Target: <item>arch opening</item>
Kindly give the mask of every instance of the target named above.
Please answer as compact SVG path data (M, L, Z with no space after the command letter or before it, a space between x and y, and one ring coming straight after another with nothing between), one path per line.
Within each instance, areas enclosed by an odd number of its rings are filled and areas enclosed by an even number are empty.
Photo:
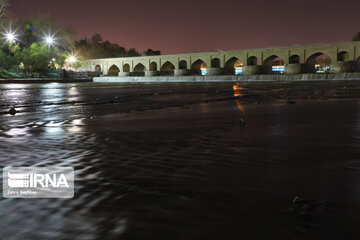
M173 76L174 74L175 66L170 62L168 61L164 63L161 67L160 71L160 75L169 75Z
M179 62L179 69L187 69L187 62L184 60L183 60Z
M211 68L220 68L220 59L216 58L215 58L211 60Z
M283 59L278 56L274 55L272 55L264 60L263 64L264 72L267 73L282 74L285 72L284 61Z
M258 65L258 61L257 57L253 56L252 56L248 58L247 61L247 65L250 66L257 66Z
M332 59L327 54L320 52L319 52L309 56L306 62L307 70L307 71L313 73L326 73L330 71L330 67L332 63Z
M291 57L290 55L289 62L291 64L300 64L300 56L298 55L292 55Z
M226 74L229 74L234 75L232 74L238 75L243 73L243 64L238 58L234 57L232 57L227 61L225 65L225 69L224 69Z
M200 75L205 76L206 74L206 70L207 66L204 61L203 61L199 59L193 63L191 67L191 70L194 75Z
M134 68L133 75L136 76L144 76L145 74L146 69L144 65L140 63L138 63Z
M111 76L118 76L120 71L120 70L116 65L112 65L109 69L108 71L108 75Z
M123 67L123 72L130 72L130 65L128 64L124 64Z
M151 62L150 65L150 71L157 71L157 63L155 62Z
M101 66L100 65L96 65L95 68L95 72L101 72Z
M345 51L342 51L338 53L337 56L337 61L349 61L349 53Z

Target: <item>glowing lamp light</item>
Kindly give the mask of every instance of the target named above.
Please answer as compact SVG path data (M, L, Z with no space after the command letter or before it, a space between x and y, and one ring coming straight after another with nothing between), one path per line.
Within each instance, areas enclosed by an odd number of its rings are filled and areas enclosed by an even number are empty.
M55 42L55 40L53 36L48 35L44 37L45 43L50 46L52 46Z
M68 61L69 63L73 63L76 62L76 57L72 55L73 56L69 56Z
M11 43L15 41L16 40L16 36L14 32L8 31L10 32L7 32L4 34L6 41Z

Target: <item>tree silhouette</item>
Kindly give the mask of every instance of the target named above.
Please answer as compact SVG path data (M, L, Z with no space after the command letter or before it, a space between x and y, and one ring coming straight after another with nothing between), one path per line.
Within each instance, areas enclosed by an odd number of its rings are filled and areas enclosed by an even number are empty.
M1 19L4 15L5 17L7 7L9 6L9 0L0 0L0 17Z
M360 32L359 32L355 35L354 36L352 40L355 41L360 41Z

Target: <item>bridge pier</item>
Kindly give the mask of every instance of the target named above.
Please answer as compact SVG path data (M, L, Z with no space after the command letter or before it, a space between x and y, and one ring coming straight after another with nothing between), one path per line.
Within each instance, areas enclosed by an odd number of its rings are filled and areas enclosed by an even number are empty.
M222 75L222 71L223 72L221 68L206 68L206 75L211 76L215 76Z
M330 73L339 73L350 72L352 70L351 63L348 61L333 61L330 67Z
M262 65L261 68L261 73L263 74L270 75L268 74L273 74L273 70L271 65Z
M152 77L158 75L158 72L156 71L145 71L145 77Z
M174 76L185 76L189 74L189 70L187 69L175 69L174 72Z
M254 65L256 66L243 66L243 75L256 75L260 73L260 66Z
M300 64L285 64L285 74L300 74L304 72L304 65Z
M118 75L120 77L127 77L131 74L128 72L119 72Z

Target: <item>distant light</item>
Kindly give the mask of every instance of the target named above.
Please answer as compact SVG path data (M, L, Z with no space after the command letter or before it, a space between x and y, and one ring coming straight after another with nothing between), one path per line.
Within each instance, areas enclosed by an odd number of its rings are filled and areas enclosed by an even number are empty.
M235 75L239 75L243 73L243 67L236 67L235 70Z
M10 31L5 33L4 35L7 42L14 43L12 42L16 41L16 34L10 30Z
M68 62L71 63L77 62L76 61L76 57L72 55L70 57L69 55Z
M199 69L201 70L201 75L204 76L206 75L207 71L207 70L208 69L204 68Z
M47 45L52 46L54 45L55 41L54 37L50 35L48 35L44 37L45 42Z
M281 65L282 66L278 65L280 66L272 66L272 71L274 72L278 72L283 73L285 71L285 67Z

